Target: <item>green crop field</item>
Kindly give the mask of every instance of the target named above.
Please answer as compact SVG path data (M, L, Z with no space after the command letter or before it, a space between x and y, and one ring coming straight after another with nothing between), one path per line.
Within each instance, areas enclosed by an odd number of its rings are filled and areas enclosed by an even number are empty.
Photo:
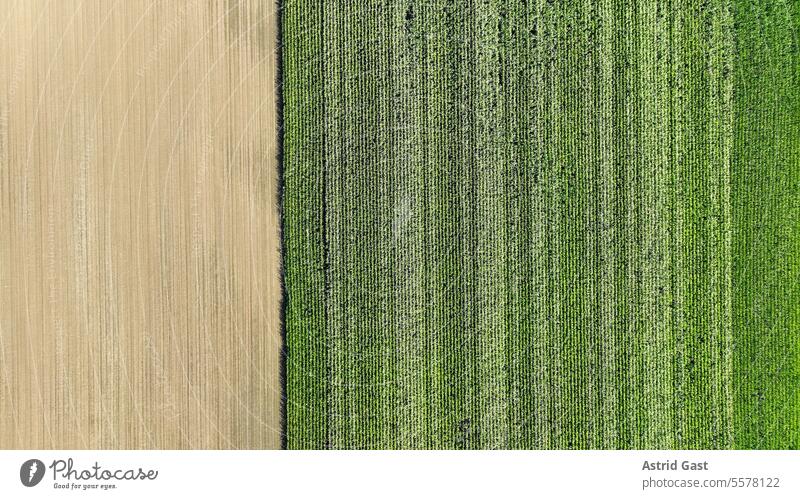
M800 4L795 0L630 1L626 0L296 0L284 2L282 14L284 117L282 195L286 353L286 445L290 448L800 448Z

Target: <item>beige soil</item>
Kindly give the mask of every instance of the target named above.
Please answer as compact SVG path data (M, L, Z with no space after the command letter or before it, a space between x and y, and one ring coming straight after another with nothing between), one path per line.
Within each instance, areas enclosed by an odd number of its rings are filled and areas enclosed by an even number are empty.
M263 0L0 0L0 448L274 448L280 445L279 320L279 266L276 97L276 5Z

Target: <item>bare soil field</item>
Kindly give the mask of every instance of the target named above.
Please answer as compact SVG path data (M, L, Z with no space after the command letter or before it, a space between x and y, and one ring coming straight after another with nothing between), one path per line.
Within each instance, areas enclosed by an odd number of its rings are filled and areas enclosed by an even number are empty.
M233 2L126 0L0 0L0 448L277 448L280 444L279 323L280 269L277 186L277 10L273 2L252 0Z

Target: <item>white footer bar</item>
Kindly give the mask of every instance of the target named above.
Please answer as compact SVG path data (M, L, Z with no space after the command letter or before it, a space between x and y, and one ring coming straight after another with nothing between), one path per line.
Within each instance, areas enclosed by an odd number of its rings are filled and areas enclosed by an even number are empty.
M0 497L18 498L63 497L130 498L186 497L279 498L345 496L350 498L413 497L559 497L576 495L591 497L754 497L765 498L800 497L800 451L503 451L481 452L437 451L372 452L366 451L41 451L0 451Z

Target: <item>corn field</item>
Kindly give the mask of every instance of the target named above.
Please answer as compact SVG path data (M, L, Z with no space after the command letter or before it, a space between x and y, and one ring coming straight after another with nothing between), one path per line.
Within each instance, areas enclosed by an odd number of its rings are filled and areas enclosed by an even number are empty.
M506 0L301 0L285 2L282 13L283 137L282 208L285 301L286 445L290 448L800 448L800 4L794 1L706 0Z

